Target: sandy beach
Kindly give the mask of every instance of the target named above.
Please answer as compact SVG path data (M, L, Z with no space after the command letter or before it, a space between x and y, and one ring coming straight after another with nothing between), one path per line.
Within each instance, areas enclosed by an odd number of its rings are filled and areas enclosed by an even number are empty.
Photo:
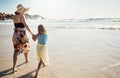
M0 78L34 78L38 76L37 78L120 78L120 0L0 0ZM25 51L19 54L17 58L17 53L13 52L20 52ZM36 38L38 41L35 42ZM48 51L46 51L46 46L47 48ZM30 53L27 54L28 50ZM14 53L14 58L12 57ZM49 64L46 66L44 65ZM13 44L14 41L14 46ZM29 46L30 42L30 47ZM28 54L28 59L27 57ZM49 59L48 57L49 54ZM17 59L17 64L16 62Z
M41 69L39 73L39 77L37 78L120 78L120 40L120 31L118 30L113 30L95 29L91 29L71 28L51 28L53 29L47 28L48 30L48 43L47 43L50 59L50 65L46 67ZM29 54L29 56L30 62L26 64L24 59L23 54L21 54L18 56L17 67L18 71L16 73L12 73L12 69L11 71L12 65L12 60L13 52L12 39L11 41L12 35L12 27L6 26L8 27L1 26L0 31L0 33L4 33L0 35L0 78L31 78L33 77L35 73L35 69L37 68L38 61L36 55L36 42L33 42L30 36L30 42L31 48ZM7 34L5 35L6 32L11 34ZM5 30L11 30L10 32Z

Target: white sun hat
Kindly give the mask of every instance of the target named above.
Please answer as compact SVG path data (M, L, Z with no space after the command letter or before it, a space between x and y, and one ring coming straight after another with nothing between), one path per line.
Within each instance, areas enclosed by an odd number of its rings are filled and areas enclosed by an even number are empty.
M31 8L27 7L25 8L22 4L18 4L17 7L17 11L15 12L18 12L22 9L24 9L24 12L30 11L28 10Z

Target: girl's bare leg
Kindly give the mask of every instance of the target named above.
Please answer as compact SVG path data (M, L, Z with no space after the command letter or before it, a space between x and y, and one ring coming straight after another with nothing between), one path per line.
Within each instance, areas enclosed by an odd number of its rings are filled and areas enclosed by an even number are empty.
M38 74L40 68L43 63L43 61L40 61L38 65L38 67L36 71L36 73L34 77L35 78L37 78Z
M43 63L43 67L46 67L45 63Z

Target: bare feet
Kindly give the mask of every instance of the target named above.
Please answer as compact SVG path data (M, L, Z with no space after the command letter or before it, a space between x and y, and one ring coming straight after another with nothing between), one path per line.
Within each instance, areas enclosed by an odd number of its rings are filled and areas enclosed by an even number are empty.
M27 63L31 61L29 59L24 62Z
M13 68L13 73L17 72L17 69L15 68Z
M36 71L36 73L34 77L32 78L37 78L38 74L38 71Z
M28 63L30 61L26 60L25 63Z
M37 78L37 74L34 74L36 75L32 78Z

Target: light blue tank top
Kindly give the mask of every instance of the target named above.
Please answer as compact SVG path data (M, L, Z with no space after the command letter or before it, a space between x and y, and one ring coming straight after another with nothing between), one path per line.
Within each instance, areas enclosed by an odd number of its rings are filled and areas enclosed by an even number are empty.
M45 34L41 35L39 35L38 38L38 43L41 44L46 44L47 39L47 35Z

